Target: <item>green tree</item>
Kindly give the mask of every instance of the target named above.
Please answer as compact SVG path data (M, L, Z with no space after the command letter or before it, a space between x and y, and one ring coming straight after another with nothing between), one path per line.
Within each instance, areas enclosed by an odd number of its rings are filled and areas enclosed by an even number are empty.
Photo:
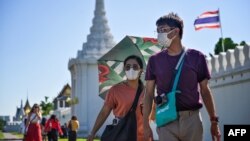
M245 46L246 44L246 42L245 41L241 41L240 44L240 46Z
M43 116L48 115L49 115L50 111L53 110L53 103L48 101L48 98L50 97L45 96L45 101L41 101L40 105L42 110L42 114Z
M3 131L4 126L6 123L7 122L2 119L0 119L0 130Z
M66 104L67 103L72 106L73 105L75 105L79 103L79 101L78 97L70 98L69 96L66 100Z
M236 42L235 44L231 38L225 38L223 39L225 52L229 49L235 49L237 45ZM222 44L222 38L219 38L219 40L216 44L215 47L214 52L216 55L223 51Z

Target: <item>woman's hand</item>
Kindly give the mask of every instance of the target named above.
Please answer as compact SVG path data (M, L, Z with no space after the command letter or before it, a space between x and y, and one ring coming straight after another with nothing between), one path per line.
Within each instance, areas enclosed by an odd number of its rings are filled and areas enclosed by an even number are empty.
M110 113L112 109L109 107L105 105L104 105L98 115L93 128L91 132L88 137L87 141L93 141L95 136L95 135L99 129L103 124L106 120Z
M150 126L148 125L150 124L144 124L144 141L153 141L153 134Z
M36 111L36 117L37 115L38 119L41 119L42 116L40 115L42 115L40 111Z

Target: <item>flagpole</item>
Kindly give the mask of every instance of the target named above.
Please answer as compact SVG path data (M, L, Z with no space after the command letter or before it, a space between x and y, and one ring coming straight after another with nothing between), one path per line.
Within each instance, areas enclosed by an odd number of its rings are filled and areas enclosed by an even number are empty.
M221 45L222 43L222 52L225 52L224 42L223 38L222 25L221 20L220 9L218 7L219 15L220 28L222 41Z

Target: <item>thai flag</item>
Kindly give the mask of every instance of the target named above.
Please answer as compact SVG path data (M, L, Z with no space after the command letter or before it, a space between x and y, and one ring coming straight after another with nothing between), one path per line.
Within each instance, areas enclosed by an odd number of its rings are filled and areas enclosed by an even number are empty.
M203 28L219 28L221 27L220 22L219 14L219 10L215 10L217 11L208 11L203 13L196 19L194 23L195 29L195 30L199 30Z

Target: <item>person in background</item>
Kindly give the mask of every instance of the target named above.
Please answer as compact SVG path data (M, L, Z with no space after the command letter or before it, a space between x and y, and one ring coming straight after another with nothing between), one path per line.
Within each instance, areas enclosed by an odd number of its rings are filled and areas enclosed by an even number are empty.
M77 137L77 131L79 128L79 121L78 121L76 116L72 116L71 120L69 121L67 126L69 130L68 137L68 141L76 141Z
M68 124L69 123L64 123L64 129L63 134L64 132L64 137L67 138L68 136L68 126L67 128Z
M26 133L25 132L25 128L27 120L27 117L25 117L22 119L22 123L20 124L20 128L19 132L22 134Z
M40 124L40 120L42 119L42 114L41 116L40 108L38 104L34 104L31 109L31 110L28 115L26 126L26 130L27 134L26 133L25 141L42 141L42 136Z
M47 132L45 130L46 119L47 120L44 116L41 121L41 125L42 137L43 141L46 141Z
M178 118L174 121L167 124L161 127L157 127L157 131L160 141L203 141L203 128L199 109L202 107L202 98L211 121L211 130L212 140L220 141L220 130L218 124L218 116L216 113L215 106L211 91L208 84L208 81L211 77L208 68L205 56L204 54L197 50L191 49L187 49L185 52L181 41L183 34L183 20L175 13L168 13L170 14L160 17L156 22L158 37L158 43L163 47L162 51L151 56L148 61L145 78L146 82L146 90L143 115L144 119L144 135L145 139L152 138L152 131L147 120L149 117L154 99L154 90L157 89L157 94L159 95L167 93L171 91L173 80L175 76L174 71L178 61L182 53L185 53L184 61L177 89L181 92L176 94L176 106L178 114Z
M27 120L27 116L25 116L22 121L21 125L20 126L20 133L23 134L23 141L25 141L26 135L26 128Z
M45 125L45 130L47 133L48 141L58 141L58 137L60 133L61 136L63 133L61 129L59 120L56 117L56 115L52 114L50 118L47 121Z
M63 134L59 137L62 138L67 138L66 129L65 125L62 125L61 127Z

